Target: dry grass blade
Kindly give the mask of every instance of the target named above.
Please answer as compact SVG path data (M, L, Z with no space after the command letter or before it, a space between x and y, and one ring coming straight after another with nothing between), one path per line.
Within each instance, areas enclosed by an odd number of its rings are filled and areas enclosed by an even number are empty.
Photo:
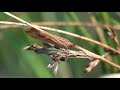
M74 46L78 49L84 51L87 55L88 56L89 56L94 59L98 59L103 61L107 63L116 68L120 69L120 66L104 58L103 57L93 53L79 46Z
M75 48L76 48L84 52L89 56L93 58L95 58L103 61L107 63L116 68L120 69L120 66L102 57L87 50L81 47L76 45ZM6 14L14 18L23 23L32 28L39 30L39 32L45 32L41 29L48 29L46 30L56 31L56 29L52 29L44 27L39 27L35 25L33 25L19 18L14 15L9 13L10 12L3 12ZM70 35L75 37L75 36L80 38L83 39L84 38L85 40L93 42L98 44L99 45L109 48L113 51L118 52L120 55L120 52L119 52L112 48L106 45L101 43L88 38L86 38L72 33L64 32L59 30L59 32L61 32L65 34ZM58 30L57 31L58 33Z
M98 27L100 28L104 28L106 26L110 28L113 28L115 30L120 30L120 25L116 25L104 24L94 24L90 22L31 22L31 24L41 26L83 26L90 27L94 27L98 28ZM22 27L19 25L12 25L14 24L8 25L4 25L4 20L3 22L0 23L3 23L3 24L0 25L1 27L0 28L3 29L9 28L13 28Z
M94 59L96 60L91 61L85 69L85 73L86 73L90 72L93 68L97 66L100 61L99 59ZM109 52L108 52L103 55L101 56L103 57L107 57L105 56L109 55Z
M89 38L65 31L59 29L49 28L50 27L36 26L38 28L38 27L41 28L41 29L37 29L41 31L43 31L43 30L53 31L54 32L62 33L67 35L73 36L73 37L79 38L79 39L85 40L96 44L101 46L105 48L109 48L112 51L116 53L120 54L120 51L117 50L103 43L94 40ZM27 24L24 24L24 23L16 23L16 22L6 22L6 21L0 21L0 23L2 23L2 24L9 24L12 25L13 23L14 25L25 26L25 27L29 27ZM41 30L42 28L43 30ZM34 25L35 26L35 25Z

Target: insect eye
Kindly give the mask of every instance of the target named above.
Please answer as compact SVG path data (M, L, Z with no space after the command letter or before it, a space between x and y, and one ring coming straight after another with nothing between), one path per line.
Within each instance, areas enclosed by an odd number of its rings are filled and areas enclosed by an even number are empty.
M77 44L70 44L69 46L70 48L75 46Z
M60 60L62 61L66 61L67 59L67 57L61 57Z

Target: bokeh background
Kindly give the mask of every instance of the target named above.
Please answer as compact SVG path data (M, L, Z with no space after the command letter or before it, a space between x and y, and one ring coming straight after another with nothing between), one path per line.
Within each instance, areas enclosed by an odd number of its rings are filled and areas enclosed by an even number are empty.
M104 62L102 62L89 73L84 73L84 68L88 65L89 61L90 60L84 59L69 59L68 61L60 63L59 70L57 76L54 76L53 71L53 69L48 69L47 66L51 61L50 57L46 55L35 54L34 52L26 51L23 50L24 47L35 43L42 45L41 42L38 41L28 36L25 32L26 28L22 27L18 28L8 28L4 29L0 28L0 77L8 77L37 78L93 78L112 73L116 73L119 71ZM18 17L25 20L29 22L58 22L62 21L69 22L83 22L81 23L87 22L91 22L92 24L92 16L96 21L96 23L105 24L112 24L119 25L120 23L120 13L118 12L96 12L92 13L84 12L10 12ZM51 27L78 34L78 35L82 35L89 38L103 42L113 47L115 47L115 42L109 39L106 35L103 30L103 28L99 28L82 26L49 26L47 27ZM57 33L53 33L55 34L66 38L75 43L76 43L82 47L87 49L95 53L100 55L104 54L104 52L103 47L101 47L93 43L78 39L67 35ZM0 21L12 21L19 22L14 19L0 12ZM120 56L109 56L108 58L114 62L118 64L120 64ZM117 33L119 37L120 33L117 29Z

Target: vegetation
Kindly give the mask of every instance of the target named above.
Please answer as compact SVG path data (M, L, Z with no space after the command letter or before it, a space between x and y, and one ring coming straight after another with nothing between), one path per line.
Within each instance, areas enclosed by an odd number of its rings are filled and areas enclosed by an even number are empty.
M63 62L59 65L58 74L55 76L52 69L47 68L47 65L52 61L50 57L46 55L42 54L36 54L33 52L31 52L23 50L24 47L28 45L37 44L42 45L42 43L36 39L32 38L25 33L26 28L14 25L8 25L0 24L0 77L17 77L48 78L86 78L99 77L103 75L113 73L117 73L119 70L106 63L102 61L88 73L84 73L84 71L89 62L89 60L88 59L84 59L78 58L79 59L73 58L69 58L67 61ZM92 13L84 12L13 12L11 13L22 19L30 23L53 28L60 29L69 32L84 36L85 37L101 42L110 46L111 47L116 49L119 45L119 38L118 36L116 40L116 36L120 35L119 31L120 29L119 25L120 13L118 12L96 12ZM72 42L88 50L101 56L105 54L104 47L100 45L98 45L92 42L90 42L86 40L80 39L67 35L60 33L48 31L48 32L65 38L70 40ZM115 29L114 30L116 31L117 35L115 35L115 38L112 39L104 32L104 29L107 24L109 28ZM16 20L8 16L2 12L0 12L0 21L2 21L19 22ZM119 65L120 64L119 55L107 55L107 59Z

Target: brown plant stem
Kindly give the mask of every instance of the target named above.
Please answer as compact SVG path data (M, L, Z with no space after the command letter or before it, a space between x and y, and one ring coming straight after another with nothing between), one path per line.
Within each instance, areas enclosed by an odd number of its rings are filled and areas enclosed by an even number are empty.
M31 24L42 26L80 26L93 27L98 27L103 28L107 26L108 28L112 28L116 30L120 30L120 25L116 25L104 24L94 24L90 22L64 22L60 21L62 22L59 21L57 22L32 22ZM0 28L5 29L5 28L9 28L22 27L18 25L19 26L13 25L1 25L1 27Z
M111 65L112 66L117 68L120 69L120 66L115 64L115 63L112 62L108 60L103 57L93 53L79 46L76 46L76 48L83 51L89 56L92 58L101 60Z
M120 66L98 55L91 52L79 46L76 45L75 48L79 49L80 50L84 51L85 53L87 53L87 55L92 56L93 58L99 59L109 64L114 67L120 69ZM9 16L11 16L12 18L15 18L17 20L27 25L27 26L34 28L38 30L41 32L43 31L44 32L44 30L41 30L42 29L42 27L38 27L39 26L33 25L15 16L16 16L8 12L3 12ZM111 50L116 51L116 50L113 49L108 46ZM95 41L87 38L87 37L86 40ZM79 38L83 38L82 36L80 36L78 34ZM76 35L76 34L74 34L72 35L72 33L70 33L72 37L73 35ZM64 32L64 33L67 33L69 35L69 32ZM97 43L102 44L96 41ZM85 40L85 37L84 37ZM60 32L62 32L60 31ZM41 28L41 29L40 28ZM55 30L56 31L56 30ZM58 31L58 30L57 30ZM104 44L103 45L104 45ZM119 53L120 53L120 52Z
M69 35L77 38L91 42L101 46L105 48L109 48L110 50L115 52L119 54L120 54L120 51L117 50L105 44L95 40L81 36L76 34L65 31L59 29L49 28L50 27L37 26L38 27L45 30L57 32ZM10 22L4 21L0 21L0 24L4 24L15 25L24 26L28 27L26 24L22 23Z
M95 40L85 37L72 33L65 31L57 29L56 29L45 27L40 26L41 29L52 31L61 33L69 35L77 38L91 42L101 46L105 48L109 48L110 50L119 54L120 54L120 51L117 50L105 44Z

